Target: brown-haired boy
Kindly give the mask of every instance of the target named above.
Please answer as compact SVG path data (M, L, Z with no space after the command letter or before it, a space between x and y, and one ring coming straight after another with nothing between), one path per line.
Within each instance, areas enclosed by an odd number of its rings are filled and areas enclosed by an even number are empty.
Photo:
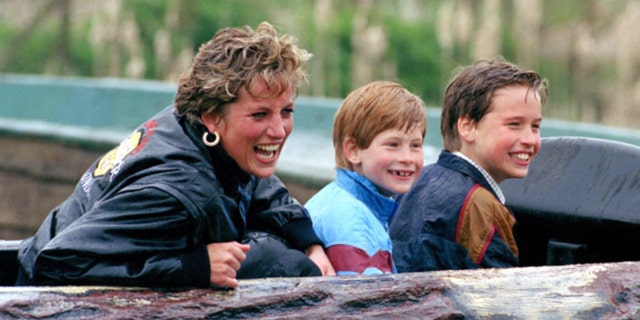
M307 202L305 206L310 214L315 232L325 244L328 257L338 275L395 273L391 255L392 244L387 231L388 221L395 211L397 203L391 196L407 192L416 180L423 165L422 147L426 129L426 115L423 101L399 84L387 81L379 81L365 85L349 94L337 112L334 120L333 137L337 170L336 180L325 187Z
M399 272L408 272L432 270L507 267L518 265L518 249L513 232L515 219L504 204L505 200L498 184L507 178L521 178L527 175L529 165L539 151L542 108L548 98L547 83L538 74L502 60L488 61L483 60L463 69L448 86L445 92L441 123L441 131L444 141L444 148L437 162L425 167L419 179L410 192L401 197L399 209L390 226L390 235L393 241L393 257Z

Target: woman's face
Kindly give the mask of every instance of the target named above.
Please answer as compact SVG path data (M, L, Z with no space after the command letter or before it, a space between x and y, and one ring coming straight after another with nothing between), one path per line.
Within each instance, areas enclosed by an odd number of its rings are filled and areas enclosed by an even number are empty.
M259 98L267 95L266 85L263 80L253 81L251 89L256 98L249 94L246 89L241 88L235 101L227 104L222 115L202 115L202 120L210 133L217 132L220 136L220 144L237 163L242 170L250 174L265 178L275 173L276 164L286 140L293 128L293 116L294 106L292 89L288 88L279 95L274 97Z

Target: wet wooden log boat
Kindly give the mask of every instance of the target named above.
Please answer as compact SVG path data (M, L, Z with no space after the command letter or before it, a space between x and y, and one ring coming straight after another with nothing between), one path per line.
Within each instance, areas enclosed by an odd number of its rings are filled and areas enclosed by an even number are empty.
M582 138L544 138L543 151L533 164L529 177L502 186L520 225L522 259L528 267L500 269L426 272L379 276L296 278L274 278L242 281L236 290L220 291L209 289L168 288L163 289L100 287L11 287L17 241L0 242L0 257L3 261L2 274L5 287L0 287L0 317L15 318L107 318L111 319L154 318L200 319L205 318L253 318L274 319L297 318L405 318L462 319L640 319L640 265L636 243L640 240L640 147L603 140Z
M242 281L236 290L218 291L207 289L185 290L154 290L141 288L87 287L0 287L0 318L63 319L348 319L622 319L640 319L640 262L622 262L620 263L535 267L489 270L428 272L379 276L360 276L301 278L276 278Z

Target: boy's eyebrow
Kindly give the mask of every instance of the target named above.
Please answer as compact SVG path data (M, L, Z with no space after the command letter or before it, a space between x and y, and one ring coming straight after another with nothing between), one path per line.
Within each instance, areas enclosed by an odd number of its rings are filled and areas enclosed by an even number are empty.
M520 120L524 118L526 118L527 117L521 114L516 114L514 115L505 117L504 119L505 121L516 120ZM538 117L540 118L536 118L532 121L542 121L543 117Z

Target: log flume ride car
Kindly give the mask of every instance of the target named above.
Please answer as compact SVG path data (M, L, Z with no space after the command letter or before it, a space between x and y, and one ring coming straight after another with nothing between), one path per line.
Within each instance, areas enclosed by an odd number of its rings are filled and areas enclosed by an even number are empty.
M242 281L238 289L226 291L204 289L172 288L161 289L106 287L11 287L17 266L15 257L17 241L0 242L1 275L0 300L0 318L63 318L86 319L178 318L182 319L253 318L271 319L302 318L352 319L359 318L496 319L640 319L640 261L640 252L636 245L640 240L640 147L601 139L570 137L544 138L541 150L526 179L508 180L501 186L518 221L518 231L523 266L519 268L411 273L380 276L322 277L314 278L276 278Z

